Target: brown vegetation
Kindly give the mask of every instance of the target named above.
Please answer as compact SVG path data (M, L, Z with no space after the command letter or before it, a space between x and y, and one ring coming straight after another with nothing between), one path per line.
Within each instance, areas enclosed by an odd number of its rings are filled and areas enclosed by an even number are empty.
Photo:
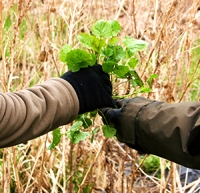
M129 35L135 38L146 40L149 44L148 52L140 54L141 64L138 68L138 73L144 80L153 73L158 74L159 78L153 82L153 92L145 96L152 98L171 102L192 101L199 101L200 91L199 87L200 79L200 42L199 38L200 32L200 4L198 0L181 1L173 0L168 1L150 0L116 0L80 0L76 1L72 0L1 0L0 5L1 14L0 19L1 58L0 67L0 88L2 92L13 92L42 82L50 78L59 76L68 69L59 59L59 51L62 46L67 43L77 47L77 34L84 31L88 33L92 24L99 19L114 19L119 21L122 27L121 36ZM184 192L185 186L181 185L174 162L167 165L165 160L161 160L161 178L147 175L138 165L139 154L135 151L123 146L114 139L105 139L100 131L92 142L86 140L77 145L71 144L68 138L64 136L61 143L53 150L48 151L47 147L52 139L51 133L21 145L0 150L0 192L15 192L19 193L40 192L48 193L65 192L69 193L76 192L81 193L86 192L86 187L92 187L91 192L97 193L110 192L128 193L139 192ZM100 127L102 123L100 118L96 116L95 127ZM70 125L60 128L64 134ZM164 176L167 167L170 171L168 176ZM189 186L192 193L195 183ZM120 88L124 93L127 87Z

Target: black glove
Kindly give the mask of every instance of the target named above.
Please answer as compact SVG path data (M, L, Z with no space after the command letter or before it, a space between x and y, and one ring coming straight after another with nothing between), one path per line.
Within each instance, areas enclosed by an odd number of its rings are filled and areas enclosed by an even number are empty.
M85 68L84 68L77 72L73 72L69 71L62 75L61 77L70 83L76 92L79 100L79 114L95 110L98 108L106 107L106 106L110 107L114 107L115 103L115 102L112 98L112 85L110 81L109 76L108 74L102 71L102 66L98 64L95 65L91 67Z
M135 116L132 112L133 111L131 101L133 100L137 101L139 99L135 98L133 99L120 99L116 100L116 106L119 108L101 108L100 110L100 114L102 117L104 124L106 124L114 126L117 131L116 136L119 141L123 143L124 143L131 148L135 149L142 153L146 153L145 152L137 143L135 131L135 129L130 127L134 125L133 123Z
M117 100L116 101L116 106L119 108L112 108L108 107L102 108L100 110L100 114L102 117L104 124L109 125L110 125L114 126L117 131L116 135L119 141L124 142L126 142L121 139L123 128L123 126L122 121L123 123L122 117L122 113L124 105L129 101L129 99L123 100L124 99L119 99Z

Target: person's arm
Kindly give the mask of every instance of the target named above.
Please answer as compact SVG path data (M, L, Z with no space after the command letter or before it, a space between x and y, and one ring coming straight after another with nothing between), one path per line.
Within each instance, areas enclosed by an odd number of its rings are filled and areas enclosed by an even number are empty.
M55 129L60 126L67 124L74 120L78 114L82 114L86 112L93 111L98 108L101 108L106 106L113 107L115 103L112 97L112 86L108 74L102 71L101 65L94 64L94 66L82 69L77 72L68 71L59 78L51 79L41 84L28 89L25 89L18 92L8 93L0 93L0 148L11 146L26 142L29 140L33 139Z
M60 126L71 122L77 116L79 109L79 103L78 98L75 91L71 85L66 81L60 78L54 78L56 79L51 79L39 85L37 85L31 88L22 90L18 92L10 93L0 93L0 147L6 147L15 145L21 143L26 142L31 139L35 138L44 134Z
M108 121L116 126L117 132L117 137L119 141L126 143L129 147L134 148L145 153L152 154L162 157L188 167L200 169L200 141L199 143L200 135L200 102L186 102L170 104L165 102L151 100L137 96L136 98L120 101L121 109L115 109L107 108L101 110Z

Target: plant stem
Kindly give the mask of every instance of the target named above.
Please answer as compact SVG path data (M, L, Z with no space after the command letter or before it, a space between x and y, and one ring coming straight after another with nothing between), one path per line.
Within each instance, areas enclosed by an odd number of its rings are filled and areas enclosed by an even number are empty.
M74 146L72 142L70 142L70 149L69 158L70 172L69 187L69 193L72 193L73 191L73 178L72 180L73 172L73 150Z
M97 161L98 158L102 150L105 143L106 143L107 139L105 139L107 138L103 139L100 145L100 148L99 148L97 153L87 172L84 177L81 183L79 188L78 193L82 193L82 190L87 179L93 167Z

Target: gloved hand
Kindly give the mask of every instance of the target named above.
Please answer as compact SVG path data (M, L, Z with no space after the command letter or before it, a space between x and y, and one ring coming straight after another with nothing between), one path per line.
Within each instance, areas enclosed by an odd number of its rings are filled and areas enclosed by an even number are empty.
M113 124L117 130L116 136L119 141L124 143L130 147L144 153L156 155L190 168L200 169L200 161L199 140L200 121L199 117L200 107L200 102L186 102L170 104L162 101L157 101L142 97L134 97L136 98L121 100L116 102L118 108L106 108L100 109L103 114L105 124Z
M136 132L134 127L134 123L136 116L136 115L133 110L135 103L137 103L137 100L140 100L140 98L133 98L129 99L120 99L116 100L116 106L119 108L109 108L105 107L100 109L101 113L100 114L102 117L104 124L108 124L114 126L114 127L117 131L116 136L118 140L119 141L126 144L126 145L143 153L146 152L137 144L136 137Z
M82 69L77 72L73 72L69 71L62 75L61 77L70 83L76 92L79 100L79 114L83 114L83 113L95 110L98 108L106 107L114 107L115 103L115 102L112 98L112 85L110 81L109 76L108 74L102 71L102 66L98 64L95 64L94 66Z
M122 118L122 114L124 105L128 103L127 102L131 99L117 99L116 102L116 106L119 108L109 108L111 107L100 108L100 115L102 115L102 117L104 124L106 124L114 126L117 131L116 136L117 137L119 141L123 142L127 142L125 141L124 141L122 136L123 134L123 122L124 122Z

